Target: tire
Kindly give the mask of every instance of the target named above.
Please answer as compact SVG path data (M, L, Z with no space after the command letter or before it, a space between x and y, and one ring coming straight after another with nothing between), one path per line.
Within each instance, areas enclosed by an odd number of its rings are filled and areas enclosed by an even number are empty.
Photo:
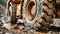
M33 26L39 22L38 19L39 21L38 17L39 19L39 14L41 10L41 7L42 3L41 2L43 1L37 0L24 0L23 9L23 17L24 23L27 28L35 28L35 26ZM34 9L34 13L32 12Z
M55 18L55 12L57 11L55 10L55 4L53 0L40 0L40 1L39 0L36 0L36 7L37 9L36 9L37 11L36 11L36 15L35 18L32 21L31 18L30 18L30 20L28 19L28 17L31 17L29 16L27 17L27 15L29 15L29 14L26 14L27 5L28 5L29 1L32 1L32 0L26 0L24 1L24 5L23 5L23 19L24 19L25 26L29 28L46 29L49 28L49 26L53 22L53 18ZM32 5L29 5L28 7ZM33 2L35 1L35 0ZM30 3L31 4L31 3ZM29 9L28 10L29 10ZM47 10L46 10L47 9Z
M37 28L41 29L48 29L51 23L52 25L53 21L53 17L54 19L56 15L54 14L56 13L55 6L55 2L52 0L43 0L45 1L41 4L43 4L41 8L42 9L40 15L39 22L40 20L39 24L42 26Z

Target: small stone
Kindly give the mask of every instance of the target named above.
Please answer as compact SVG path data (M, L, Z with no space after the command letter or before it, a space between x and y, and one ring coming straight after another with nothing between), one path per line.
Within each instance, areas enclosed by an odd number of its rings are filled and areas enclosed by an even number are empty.
M8 34L10 33L6 33L4 34Z

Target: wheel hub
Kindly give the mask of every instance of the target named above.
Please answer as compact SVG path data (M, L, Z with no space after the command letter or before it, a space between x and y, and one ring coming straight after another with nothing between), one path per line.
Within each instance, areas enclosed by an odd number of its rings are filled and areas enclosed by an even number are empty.
M36 3L32 1L31 1L29 2L28 3L26 9L26 15L29 21L30 19L32 21L35 17L37 12L36 11Z

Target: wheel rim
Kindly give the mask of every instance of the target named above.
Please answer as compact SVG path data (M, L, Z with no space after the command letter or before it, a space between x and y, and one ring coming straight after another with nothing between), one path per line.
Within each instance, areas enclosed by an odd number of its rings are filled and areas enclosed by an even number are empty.
M36 9L36 3L32 1L29 1L26 8L26 15L29 21L30 19L30 21L34 20L35 17L37 12Z

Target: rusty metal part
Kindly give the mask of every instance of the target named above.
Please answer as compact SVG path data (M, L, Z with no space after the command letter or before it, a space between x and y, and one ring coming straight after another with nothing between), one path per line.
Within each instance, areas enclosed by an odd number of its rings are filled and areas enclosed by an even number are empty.
M7 10L8 10L6 14L7 14L7 17L11 17L11 23L16 23L18 18L21 18L21 11L20 13L21 9L22 4L21 6L22 3L22 0L8 0L7 3Z
M12 14L11 23L16 23L17 19L16 20L16 15L17 5L15 3L12 9Z

